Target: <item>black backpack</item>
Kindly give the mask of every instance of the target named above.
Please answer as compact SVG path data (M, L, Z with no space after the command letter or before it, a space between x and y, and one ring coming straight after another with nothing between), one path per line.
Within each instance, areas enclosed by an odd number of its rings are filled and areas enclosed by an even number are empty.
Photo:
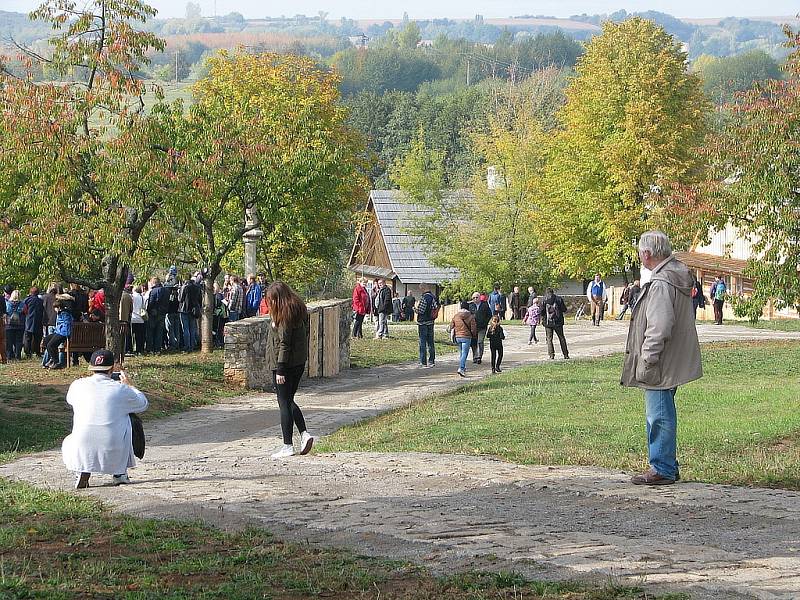
M546 304L545 307L545 324L549 326L557 326L562 317L562 312L557 299L554 297L552 303Z

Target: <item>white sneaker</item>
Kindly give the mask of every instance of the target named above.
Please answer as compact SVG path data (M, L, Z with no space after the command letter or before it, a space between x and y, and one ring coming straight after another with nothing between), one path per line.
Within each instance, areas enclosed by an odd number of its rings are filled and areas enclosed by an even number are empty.
M272 459L277 459L289 457L293 456L295 453L294 449L292 445L284 444L281 449L271 455Z
M130 484L131 482L127 474L123 474L121 475L114 475L112 481L112 485L116 486L126 484Z
M315 438L306 431L302 433L301 438L299 455L306 455L311 450Z

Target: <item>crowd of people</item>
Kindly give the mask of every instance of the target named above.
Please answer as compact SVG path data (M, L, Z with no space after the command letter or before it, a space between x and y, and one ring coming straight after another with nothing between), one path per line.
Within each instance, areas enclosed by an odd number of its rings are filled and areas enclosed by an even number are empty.
M65 357L64 344L71 337L75 322L106 322L108 307L104 290L87 289L77 284L51 283L43 293L34 285L24 298L14 284L6 284L0 297L0 361L41 358L43 367L58 369L66 367L68 358L76 365L80 356ZM138 281L130 275L120 300L118 319L126 337L125 350L127 355L158 354L168 352L192 352L200 348L199 323L205 305L204 274L197 271L182 281L175 266L171 266L163 279L157 276ZM214 346L221 347L224 341L224 328L227 323L267 312L264 296L265 280L263 276L250 275L245 279L233 274L225 274L221 283L214 282L213 330Z
M638 249L644 278L627 284L619 298L622 308L616 319L622 319L628 310L632 311L621 383L626 386L643 389L645 403L649 469L630 480L637 485L670 485L681 478L677 458L677 414L675 400L678 387L702 376L699 343L695 322L697 308L704 306L705 298L702 286L687 267L674 257L669 239L663 232L653 231L642 235ZM473 292L470 301L461 301L449 324L451 339L459 348L458 375L465 377L470 351L473 364L482 364L485 338L489 339L492 373L502 372L504 331L502 323L511 308L510 316L531 327L528 344L538 343L536 328L541 325L545 328L549 359L555 359L554 337L558 337L563 358L570 359L564 332L565 301L549 287L542 299L529 287L527 306L522 305L518 286L507 297L497 284L491 293ZM384 312L380 337L388 334L385 325L390 306L378 297L389 287L381 279L371 283L362 279L357 281L353 294L353 305L355 312L354 337L361 337L364 317L368 314ZM435 349L433 345L433 325L438 315L438 300L428 288L420 286L421 298L415 309L419 330L419 367L435 366ZM607 309L608 289L598 273L586 288L586 298L590 306L593 325L599 326ZM727 287L722 277L717 277L709 292L714 303L716 323L721 324Z
M680 479L677 451L677 416L675 398L678 387L703 376L694 315L705 300L702 287L686 266L674 257L668 237L660 232L646 232L639 241L639 255L647 280L632 282L621 295L622 314L633 308L621 381L622 385L644 389L649 469L631 479L636 485L665 485ZM283 446L271 456L278 459L310 452L314 440L294 399L308 359L309 322L306 304L288 285L276 281L267 287L253 275L244 283L236 275L226 275L221 284L214 283L214 313L219 325L268 311L275 334L265 359L272 374L280 410ZM115 356L104 349L88 358L92 376L74 382L66 396L75 413L72 432L61 446L66 466L77 473L76 488L87 487L92 473L111 474L113 484L129 483L127 469L134 465L131 414L147 410L147 397L131 386L124 373L114 374ZM449 324L452 341L460 347L458 375L465 377L470 351L473 364L482 364L485 340L489 339L492 373L502 372L504 334L503 321L508 310L531 329L528 343L538 343L536 327L545 327L549 359L555 359L554 337L558 337L563 358L570 358L564 333L565 301L549 287L541 300L531 287L524 307L517 287L507 298L497 284L491 293L473 292L470 301L461 301ZM58 369L59 345L68 337L76 319L103 322L108 308L102 291L87 291L72 283L68 290L55 283L44 294L33 286L25 298L9 284L0 296L0 314L4 315L5 346L11 361L42 353L45 365ZM154 276L143 286L130 281L120 305L120 322L130 324L129 348L130 352L159 352L181 348L191 352L197 345L197 320L203 307L202 272L181 283L173 266L163 282ZM354 337L363 337L363 319L370 314L379 340L389 337L389 316L397 310L388 282L359 279L353 291ZM434 325L441 307L433 291L421 285L419 301L410 294L399 303L405 320L417 322L419 334L419 367L435 367ZM586 288L595 327L606 309L607 292L599 274ZM709 291L719 324L728 286L719 276ZM295 427L301 436L297 452L292 442Z

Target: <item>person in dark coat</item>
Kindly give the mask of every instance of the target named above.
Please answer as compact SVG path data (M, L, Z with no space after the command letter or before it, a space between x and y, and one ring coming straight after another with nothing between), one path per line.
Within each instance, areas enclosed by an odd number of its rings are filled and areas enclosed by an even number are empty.
M190 278L179 288L178 295L178 310L181 326L184 351L189 352L193 351L198 344L198 326L197 321L202 313L202 303L201 299L202 293L200 286L196 283L194 278Z
M402 302L402 306L406 321L413 322L415 317L416 309L416 299L412 292L409 290L408 294L403 298Z
M43 319L43 326L46 330L46 334L48 335L52 333L55 327L56 315L55 307L56 295L62 293L58 289L55 284L51 284L51 285L47 292L41 296L44 314Z
M518 320L522 318L521 305L522 307L520 291L518 286L515 286L510 297L510 306L512 313L512 319Z
M701 308L705 309L706 301L702 285L695 276L691 293L693 310L695 321L697 318L697 310Z
M554 292L552 288L548 288L545 296L542 313L546 335L548 354L551 360L555 358L555 352L553 342L553 337L554 333L558 336L561 349L564 359L569 359L569 354L566 340L564 334L564 319L567 309L563 299Z
M301 298L285 283L276 280L267 288L264 294L269 304L272 333L267 349L267 368L272 372L281 416L281 427L284 446L271 456L276 459L291 457L296 453L293 446L293 430L296 425L300 436L300 445L298 453L305 456L311 449L315 438L307 431L303 413L295 401L295 396L308 359L309 323L307 308Z
M34 353L40 357L42 356L41 345L43 333L44 305L42 300L39 296L39 289L35 286L30 289L29 295L25 298L24 303L26 312L25 327L23 338L23 348L26 356L30 358Z
M375 299L375 308L378 319L378 323L375 336L377 339L389 338L388 321L388 315L392 313L393 308L392 303L392 292L383 279L378 279L378 290Z
M488 326L492 316L489 304L479 292L474 292L472 298L472 302L468 303L469 311L474 315L477 328L477 337L474 341L472 348L473 352L473 363L477 364L481 364L482 358L484 351L484 342Z

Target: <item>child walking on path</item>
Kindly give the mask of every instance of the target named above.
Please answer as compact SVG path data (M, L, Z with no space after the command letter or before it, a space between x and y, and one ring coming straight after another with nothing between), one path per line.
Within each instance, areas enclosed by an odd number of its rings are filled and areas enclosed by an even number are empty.
M500 316L496 315L492 318L487 331L487 336L490 342L491 361L492 373L501 373L500 367L503 357L503 341L505 337L503 329L500 323Z
M529 325L531 329L528 344L537 343L538 345L538 340L536 336L536 328L541 322L541 307L534 291L532 295L532 303L528 306L527 311L523 320L523 323Z

